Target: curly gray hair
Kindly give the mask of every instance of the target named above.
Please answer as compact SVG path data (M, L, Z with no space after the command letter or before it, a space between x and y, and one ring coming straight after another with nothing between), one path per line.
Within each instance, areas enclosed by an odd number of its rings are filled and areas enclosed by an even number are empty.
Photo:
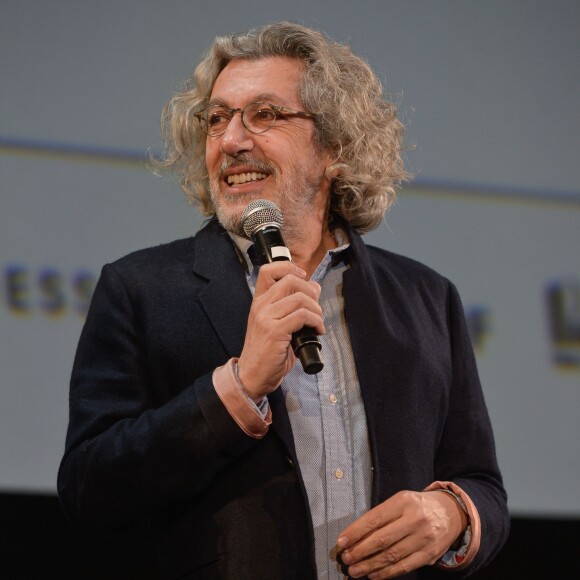
M279 22L243 34L218 37L183 89L172 97L163 108L162 131L165 143L164 155L154 165L178 172L182 189L204 215L214 215L215 211L209 193L209 179L205 163L206 136L194 115L207 104L216 78L229 62L236 59L251 60L274 56L282 56L299 59L305 64L300 93L304 108L315 116L316 137L318 146L332 153L337 161L326 170L331 182L330 212L341 216L362 234L376 228L396 196L396 190L408 177L401 156L403 144L403 125L396 115L396 106L383 98L381 83L365 61L352 53L349 47L332 41L320 32L290 22Z

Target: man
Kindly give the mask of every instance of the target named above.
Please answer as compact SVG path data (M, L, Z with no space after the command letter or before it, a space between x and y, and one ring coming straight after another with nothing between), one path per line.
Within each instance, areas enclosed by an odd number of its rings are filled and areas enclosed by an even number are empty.
M504 543L508 528L506 499L495 457L493 438L457 293L448 281L416 262L364 245L359 235L377 226L405 175L401 159L402 127L371 69L348 49L307 28L282 22L245 35L219 38L195 72L194 80L170 100L163 115L168 148L162 165L180 171L183 187L206 215L215 216L195 237L133 254L104 267L80 341L71 383L70 424L58 487L64 508L74 522L93 530L115 530L144 517L151 521L163 578L343 578L437 577L454 568L458 578L485 565ZM252 243L243 237L240 221L245 206L258 198L276 202L284 215L284 234L293 261L254 265ZM291 334L306 325L320 333L325 367L318 375L305 375L290 346Z

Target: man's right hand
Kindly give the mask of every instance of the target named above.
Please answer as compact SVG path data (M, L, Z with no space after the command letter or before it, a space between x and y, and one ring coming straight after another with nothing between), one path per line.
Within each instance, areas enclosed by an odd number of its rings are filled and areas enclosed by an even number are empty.
M261 266L257 280L256 289L249 316L244 346L238 362L238 373L240 381L251 398L258 401L278 387L286 374L290 371L296 360L290 343L293 333L305 326L313 327L318 335L324 334L325 330L322 319L322 311L318 301L320 294L320 286L315 282L305 280L306 273L290 261L279 261Z

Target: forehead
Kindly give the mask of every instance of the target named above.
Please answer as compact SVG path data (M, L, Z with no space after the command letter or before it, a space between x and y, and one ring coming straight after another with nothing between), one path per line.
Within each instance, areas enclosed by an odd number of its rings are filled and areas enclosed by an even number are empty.
M216 78L210 98L211 101L220 100L233 107L242 106L257 99L274 100L279 104L300 106L300 82L303 70L303 65L299 60L286 57L277 56L263 58L256 60L248 60L236 59L231 61Z

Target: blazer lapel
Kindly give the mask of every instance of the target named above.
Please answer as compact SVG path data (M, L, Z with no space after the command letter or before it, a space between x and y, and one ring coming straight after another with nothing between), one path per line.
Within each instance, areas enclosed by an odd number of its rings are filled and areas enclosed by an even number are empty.
M228 356L239 356L243 347L248 317L252 299L245 277L243 264L240 260L232 240L216 220L212 220L196 235L196 247L193 268L195 274L207 280L207 286L199 293L199 300L223 346ZM278 389L268 396L274 419L271 430L278 435L283 442L293 462L297 465L297 460L290 422L281 389Z
M358 234L350 230L351 247L350 252L350 266L343 277L345 304L345 315L349 329L354 358L366 412L373 463L376 467L384 462L385 455L396 464L400 453L401 421L397 411L404 402L406 392L399 387L405 374L401 372L401 361L406 359L407 332L391 302L392 295L397 293L391 285L383 281L383 286L379 286L369 252ZM375 477L374 486L375 499L379 482Z
M207 286L199 293L199 300L223 346L228 356L239 356L243 347L249 311L252 298L245 277L243 267L228 233L213 219L208 225L197 234L196 245L193 268L195 274L207 280Z

